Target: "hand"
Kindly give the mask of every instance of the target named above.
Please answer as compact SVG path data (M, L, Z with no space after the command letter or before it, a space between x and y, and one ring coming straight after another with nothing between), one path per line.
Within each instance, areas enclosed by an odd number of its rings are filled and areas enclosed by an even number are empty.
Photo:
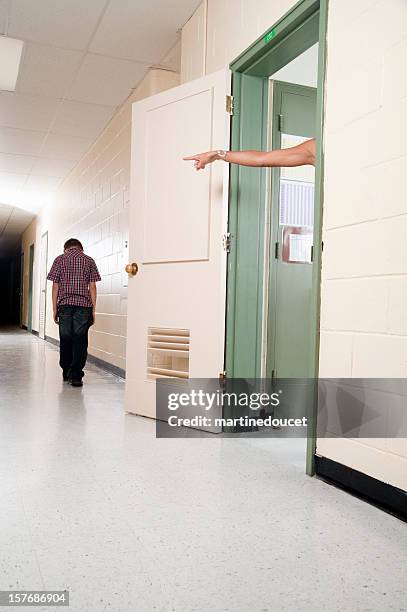
M217 158L217 151L209 151L206 152L183 158L183 160L194 160L195 162L194 167L198 170L204 169L207 164L214 162Z
M53 319L56 324L60 323L59 322L58 311L56 310L54 310L53 315Z
M92 327L95 323L96 317L96 312L94 308L92 311L92 316L91 325Z

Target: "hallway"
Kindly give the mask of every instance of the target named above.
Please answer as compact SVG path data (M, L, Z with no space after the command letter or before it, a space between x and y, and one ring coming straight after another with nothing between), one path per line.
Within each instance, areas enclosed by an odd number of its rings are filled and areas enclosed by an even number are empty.
M1 410L0 440L1 530L0 589L69 589L71 611L80 612L178 611L326 611L333 612L406 610L407 534L405 524L388 514L321 481L305 477L301 466L284 464L272 439L156 439L154 421L123 414L124 381L89 364L82 390L62 384L55 347L23 331L9 329L0 334Z

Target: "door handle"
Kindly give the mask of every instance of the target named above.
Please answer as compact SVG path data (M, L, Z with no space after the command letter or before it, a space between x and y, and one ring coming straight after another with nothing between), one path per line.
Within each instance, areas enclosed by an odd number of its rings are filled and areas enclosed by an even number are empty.
M273 369L271 375L271 383L274 388L276 385L276 371L277 370Z
M134 263L129 263L125 266L125 270L128 275L131 276L135 276L138 272L138 267L137 263L132 262Z

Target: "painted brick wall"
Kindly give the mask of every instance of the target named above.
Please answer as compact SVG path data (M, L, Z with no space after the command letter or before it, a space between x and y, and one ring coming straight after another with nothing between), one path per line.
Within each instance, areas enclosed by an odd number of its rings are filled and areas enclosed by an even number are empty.
M325 134L326 157L322 291L320 372L321 377L407 377L407 259L404 255L404 246L407 242L407 184L404 176L407 166L407 80L404 73L407 62L407 3L403 0L330 0L328 26L327 102ZM204 11L196 12L182 41L182 53L192 56L206 53L205 62L194 61L195 71L191 70L185 77L200 77L199 66L205 65L208 73L225 67L295 4L290 0L207 0L206 45L189 34L193 28L203 30ZM363 444L339 439L318 440L317 452L407 490L407 438L381 440L364 440Z
M407 63L407 4L402 0L365 0L357 4L348 0L331 0L329 16L326 123L325 130L325 176L324 245L322 281L320 375L326 377L403 378L407 376L407 260L403 253L407 238L407 189L404 175L407 167L407 81L404 74ZM407 490L407 438L355 441L319 440L317 452ZM392 414L390 410L386 418L391 424ZM389 402L383 395L384 410Z

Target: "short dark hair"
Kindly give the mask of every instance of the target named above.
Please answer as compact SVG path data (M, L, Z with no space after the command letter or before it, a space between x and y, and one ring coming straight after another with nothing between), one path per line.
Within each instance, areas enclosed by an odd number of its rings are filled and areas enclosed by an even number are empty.
M64 245L64 250L74 247L76 247L82 250L83 250L83 248L82 244L79 240L74 238L71 238L67 240Z

